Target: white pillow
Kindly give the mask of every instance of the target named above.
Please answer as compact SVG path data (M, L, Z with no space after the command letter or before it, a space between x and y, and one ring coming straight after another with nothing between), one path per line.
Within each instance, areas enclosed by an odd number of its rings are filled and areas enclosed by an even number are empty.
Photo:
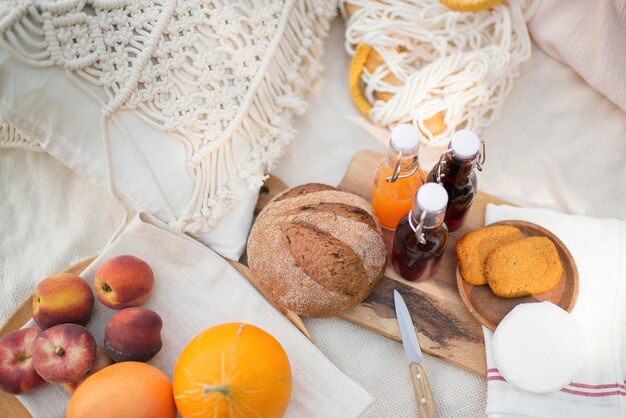
M302 97L319 73L322 42L334 11L334 1L300 2L270 0L222 5L206 0L178 2L126 1L105 1L46 3L34 1L5 4L0 13L0 124L0 145L39 146L94 184L113 190L131 211L148 210L178 231L188 232L223 255L237 259L244 248L258 192L267 172L293 134L291 116L305 109ZM23 141L14 141L18 132Z

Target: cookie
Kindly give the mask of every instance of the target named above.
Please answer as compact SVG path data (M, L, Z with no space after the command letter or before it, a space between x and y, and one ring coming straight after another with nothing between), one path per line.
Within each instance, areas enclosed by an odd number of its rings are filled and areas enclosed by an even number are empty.
M458 261L462 276L466 281L474 285L482 285L487 284L487 279L484 272L485 261L489 253L496 248L504 244L509 243L526 237L518 228L506 225L502 225L483 228L469 232L462 236L458 241L455 248Z
M551 240L545 237L529 237L500 246L488 254L485 264L485 272L488 283L495 295L507 298L520 297L544 292L550 290L560 281L563 270L561 260L555 245Z

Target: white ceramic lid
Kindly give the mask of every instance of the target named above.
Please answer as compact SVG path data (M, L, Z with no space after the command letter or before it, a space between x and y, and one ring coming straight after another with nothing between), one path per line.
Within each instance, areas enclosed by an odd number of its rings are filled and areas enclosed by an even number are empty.
M399 124L394 127L391 132L391 141L393 145L396 149L404 151L411 150L419 146L420 134L417 128L410 124Z
M455 132L451 141L451 147L454 152L458 157L465 158L469 158L475 156L479 151L480 146L480 142L479 137L472 131L467 129L463 129Z
M443 186L438 183L426 183L419 188L417 194L417 200L418 206L427 212L435 213L440 212L446 208L448 201L448 195Z

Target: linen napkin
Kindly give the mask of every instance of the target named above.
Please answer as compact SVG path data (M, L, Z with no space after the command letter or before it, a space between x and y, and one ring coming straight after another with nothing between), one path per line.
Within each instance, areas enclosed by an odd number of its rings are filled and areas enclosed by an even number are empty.
M612 219L598 219L575 215L567 215L548 210L488 205L486 212L486 224L511 219L530 221L546 228L558 236L569 249L576 263L579 274L579 294L572 315L582 328L584 336L584 353L583 366L569 385L559 391L538 395L523 392L508 384L494 365L491 341L494 333L483 327L487 354L488 380L487 413L489 417L519 416L546 417L615 417L626 416L626 385L624 373L626 366L626 335L624 326L626 322L624 294L626 286L626 222Z
M195 335L212 326L227 322L244 322L258 326L274 336L284 347L291 364L293 379L292 397L286 415L288 417L357 417L365 415L371 407L372 397L333 365L315 346L259 293L254 287L222 258L203 245L184 235L171 232L162 223L146 213L142 213L135 217L118 238L101 252L98 258L80 275L91 285L95 274L100 265L114 256L125 254L135 255L151 264L155 277L154 294L144 306L156 311L163 319L163 348L150 363L162 370L170 379L178 356ZM60 386L50 384L18 398L34 417L64 417L69 397ZM93 333L97 343L102 346L105 323L115 312L96 301L92 318L87 328Z

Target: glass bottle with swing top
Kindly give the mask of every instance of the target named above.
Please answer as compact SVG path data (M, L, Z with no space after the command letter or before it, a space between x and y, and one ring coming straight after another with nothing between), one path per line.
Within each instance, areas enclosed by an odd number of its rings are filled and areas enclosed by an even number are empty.
M475 168L481 171L485 160L485 143L481 142L475 133L466 129L455 132L448 149L441 157L439 161L431 171L428 177L428 182L434 182L442 184L448 194L448 205L445 217L445 222L450 232L454 232L461 227L477 193L477 180Z
M419 188L425 181L425 174L419 166L419 150L420 134L417 128L409 124L399 124L392 130L386 157L375 173L372 192L372 206L381 226L386 229L395 230L399 220L411 210L415 194Z
M414 204L409 214L401 219L395 232L391 258L394 270L406 280L411 281L428 278L435 274L442 256L445 251L448 240L448 230L444 222L445 213L448 201L448 196L443 186L437 183L427 183L420 187L415 198Z

